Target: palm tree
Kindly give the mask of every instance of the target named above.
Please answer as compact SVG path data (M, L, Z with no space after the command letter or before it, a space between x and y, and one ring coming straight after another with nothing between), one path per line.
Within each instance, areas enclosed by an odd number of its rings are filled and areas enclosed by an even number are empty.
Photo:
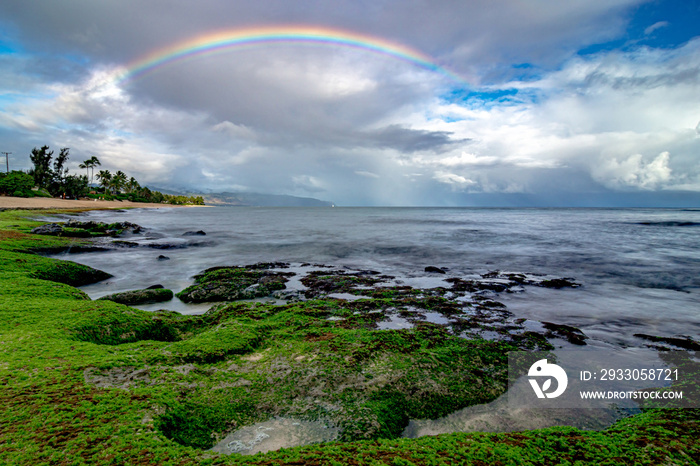
M89 158L90 163L91 175L91 184L93 180L94 170L95 166L101 166L101 162L99 160L96 156L91 156L90 160Z
M115 175L113 176L112 181L112 187L116 189L117 194L123 190L127 183L127 175L121 171L117 171Z
M89 176L90 162L90 160L87 160L80 164L79 163L79 168L84 169L86 169L86 176Z
M101 186L106 189L104 190L106 191L111 188L112 175L109 170L100 170L98 173L97 177L100 181Z
M78 166L82 169L85 168L87 173L87 171L91 170L90 179L90 184L92 184L93 180L94 170L95 166L101 166L101 164L98 158L94 156L93 155L90 159L86 160Z
M131 177L128 182L126 186L128 192L131 193L135 192L140 189L140 185L134 177Z

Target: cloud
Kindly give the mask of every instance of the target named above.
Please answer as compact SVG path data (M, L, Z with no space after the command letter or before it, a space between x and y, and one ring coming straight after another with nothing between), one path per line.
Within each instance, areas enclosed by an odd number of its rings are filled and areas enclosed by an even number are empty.
M367 131L358 135L357 140L361 146L372 146L381 149L385 149L390 148L405 153L410 153L428 151L443 152L450 146L463 143L467 141L466 139L452 140L450 137L452 133L445 131L433 131L418 129L411 129L402 127L398 125L392 125L375 130Z
M570 1L539 8L514 0L483 2L341 2L264 0L260 2L209 0L195 4L168 4L168 16L160 2L66 0L60 3L38 0L32 3L13 1L0 3L0 20L21 52L0 56L0 145L21 154L42 143L71 147L74 161L96 154L108 169L121 169L143 181L209 191L243 189L284 194L316 195L344 204L447 204L459 193L551 193L581 190L700 190L700 122L700 38L671 49L643 47L630 42L624 49L578 54L586 46L624 37L632 11L644 0ZM118 83L112 76L137 58L193 36L251 25L296 23L338 28L377 37L421 51L468 80L468 86L403 61L358 49L294 44L274 44L223 51L164 66L134 82ZM661 20L647 28L646 35L669 25Z
M658 21L645 29L644 32L645 35L649 35L655 31L662 28L668 27L671 24L667 21Z
M458 156L442 157L437 163L444 166L449 167L472 166L478 165L483 166L495 165L499 160L496 156L477 155L471 153L463 152Z
M652 161L645 163L641 154L630 155L627 159L619 160L615 158L602 160L599 165L594 168L593 173L594 177L599 180L607 186L613 188L625 188L632 187L647 190L657 189L664 186L671 178L671 170L668 165L671 155L667 152L663 152L656 157Z
M441 171L437 172L433 175L433 179L434 179L441 183L449 185L455 190L463 190L467 188L476 184L476 182L465 177L460 175L448 172Z
M254 132L249 128L245 126L241 125L237 125L227 120L219 123L213 126L212 129L215 132L221 133L229 136L234 139L241 139L254 140L256 137Z
M297 189L309 193L319 193L327 191L323 182L317 178L313 176L307 175L299 175L293 177L293 181Z

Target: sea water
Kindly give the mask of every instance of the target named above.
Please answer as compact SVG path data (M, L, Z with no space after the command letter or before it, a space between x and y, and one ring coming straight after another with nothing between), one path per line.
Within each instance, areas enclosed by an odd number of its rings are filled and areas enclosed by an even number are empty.
M401 278L405 284L426 287L446 285L444 277L467 277L495 270L573 277L583 287L558 290L529 287L522 293L504 293L497 297L518 317L577 326L594 341L617 346L644 344L631 336L636 332L663 336L682 335L698 338L700 334L700 210L684 209L504 209L482 208L293 208L209 207L191 208L138 209L119 212L93 211L80 215L85 219L134 222L148 229L145 233L125 239L142 247L57 256L99 268L115 276L109 280L82 288L92 297L159 284L178 292L191 284L193 275L211 266L251 264L264 261L323 264L354 269L370 269ZM185 313L204 313L209 305L187 305L176 300L143 307L147 309L169 308ZM424 271L425 266L447 267L447 274L439 277ZM183 236L184 232L203 230L206 236ZM174 247L170 249L147 247L155 243Z

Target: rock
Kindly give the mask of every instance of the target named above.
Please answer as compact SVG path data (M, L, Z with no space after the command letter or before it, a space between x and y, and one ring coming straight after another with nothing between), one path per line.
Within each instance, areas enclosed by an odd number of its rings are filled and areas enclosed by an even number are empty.
M99 369L95 367L89 367L84 370L83 374L85 382L100 388L116 388L127 389L133 386L137 386L150 383L149 368L139 368L127 366L125 367L115 367L107 369Z
M477 280L466 280L454 277L444 280L447 282L452 284L452 290L459 292L468 292L472 293L485 290L497 292L501 292L510 289L511 283L479 281Z
M163 261L170 260L170 257L163 255L159 255L157 258L158 261Z
M182 234L184 235L181 236L205 236L206 234L207 233L201 230L197 230L199 231L188 231Z
M547 330L546 336L550 338L557 337L565 339L575 345L581 346L586 345L585 340L589 338L578 328L566 325L547 322L542 322L543 327Z
M700 351L700 343L699 343L688 337L683 338L673 337L662 337L644 334L634 334L635 337L641 338L649 341L656 342L665 343L681 348L693 351Z
M156 289L164 289L164 286L160 284L155 284L157 285L153 285L146 288L147 290Z
M105 235L117 235L127 231L134 233L139 233L144 230L142 226L129 222L117 222L109 224L101 222L90 221L82 222L71 219L65 225L64 227L84 229L94 233L101 233Z
M307 298L312 298L331 293L348 292L358 287L372 287L378 283L386 281L386 279L377 275L379 272L371 271L362 271L353 273L341 271L312 271L301 279L302 284L308 288L304 293Z
M31 277L67 284L73 286L81 286L98 282L112 277L112 275L97 269L70 261L52 261L50 267L44 267L31 273Z
M49 235L58 236L63 232L63 227L56 223L50 223L48 224L42 225L31 230L31 234Z
M111 244L112 245L119 248L132 248L137 247L140 245L137 243L128 241L118 240L116 241L112 241Z
M107 295L98 299L101 300L108 300L119 303L129 305L152 303L162 302L171 300L173 297L173 292L168 289L160 288L154 289L150 288L148 289L134 290Z
M71 219L63 225L52 223L40 226L33 229L31 233L37 234L58 236L81 237L106 236L117 236L125 232L139 233L144 229L140 226L129 222L120 222L109 224L94 221L82 222Z
M195 276L195 284L178 293L177 296L184 302L205 302L228 301L266 297L271 296L273 292L286 288L287 277L295 274L287 272L274 272L267 269L289 265L282 263L262 263L243 267L213 267Z
M90 231L80 228L76 228L64 227L61 236L67 237L86 238L93 236Z
M189 245L185 243L172 243L162 242L160 243L149 243L145 245L150 248L162 250L177 249L183 249L188 247Z
M445 270L440 269L440 268L433 266L428 266L424 268L425 272L434 273L444 274L446 273Z
M538 286L549 288L556 288L556 289L568 287L572 288L576 288L581 286L580 284L572 281L574 279L566 278L556 278L554 279L550 279L544 280L538 283L533 283Z

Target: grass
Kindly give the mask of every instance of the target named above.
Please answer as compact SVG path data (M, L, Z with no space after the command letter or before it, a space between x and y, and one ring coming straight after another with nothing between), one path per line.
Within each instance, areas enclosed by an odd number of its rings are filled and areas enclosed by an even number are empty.
M392 293L350 303L320 299L282 306L244 303L222 305L201 316L185 316L170 312L146 312L106 300L93 301L71 285L98 280L102 275L86 266L39 256L33 252L68 247L76 238L39 237L28 232L39 223L27 219L31 212L4 211L0 213L0 400L0 463L35 465L114 464L260 464L353 464L357 465L464 464L698 464L700 460L700 424L697 410L654 410L620 421L602 433L563 428L504 434L457 433L411 440L396 438L410 418L438 417L465 406L490 401L504 392L506 381L506 352L514 346L503 343L455 338L441 327L426 323L409 330L372 330L373 310L391 305ZM322 420L342 427L342 441L278 451L253 457L223 456L205 451L231 429L280 415ZM424 303L436 308L447 305L440 299Z

